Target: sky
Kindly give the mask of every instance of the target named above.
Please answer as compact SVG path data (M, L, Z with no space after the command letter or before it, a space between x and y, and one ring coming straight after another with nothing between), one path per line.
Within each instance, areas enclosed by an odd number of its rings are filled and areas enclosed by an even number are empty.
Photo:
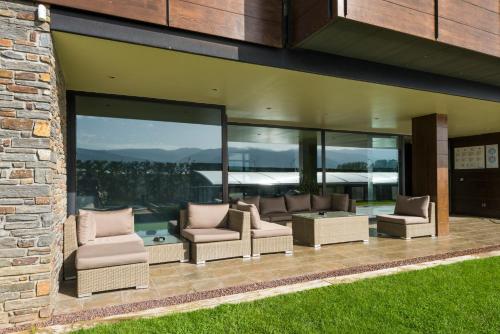
M203 149L220 148L221 144L221 130L220 126L214 125L202 125L198 124L143 120L136 120L104 117L82 116L77 116L77 143L79 148L99 150L106 150L138 148L161 149L170 150L180 148L198 148Z

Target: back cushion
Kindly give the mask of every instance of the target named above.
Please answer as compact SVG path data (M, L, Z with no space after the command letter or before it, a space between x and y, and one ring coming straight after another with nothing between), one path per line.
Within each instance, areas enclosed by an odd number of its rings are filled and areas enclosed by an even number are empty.
M95 220L96 232L96 237L105 237L112 236L125 235L130 234L134 232L134 217L132 208L128 208L124 209L105 211L100 211L80 210L80 214L87 212L90 212L93 216Z
M311 211L311 203L310 194L300 194L302 195L297 195L293 196L287 195L285 197L286 201L286 205L288 212L292 212Z
M260 213L263 215L271 213L286 213L287 209L285 204L285 200L283 196L279 197L271 198L261 198L260 201Z
M77 238L79 246L87 244L90 241L94 241L96 236L96 224L94 216L92 212L93 211L79 210L79 213L77 221Z
M251 222L252 229L260 229L261 227L261 221L259 213L256 206L253 204L248 204L244 202L239 201L237 204L237 210L243 211L250 212Z
M332 204L332 197L330 196L326 196L312 195L312 210L317 211L325 211L331 210Z
M430 196L413 197L398 195L396 202L395 210L395 214L400 215L416 216L426 218L428 218L428 214L430 200Z
M198 204L188 203L188 207L187 211L188 215L188 224L187 228L199 229L214 228L223 228L227 227L227 220L229 208L229 204Z
M349 195L347 194L332 194L332 210L335 211L343 211L347 212L349 207Z
M241 201L247 204L254 204L258 211L261 208L259 207L260 201L260 196L252 196L250 197L244 197Z

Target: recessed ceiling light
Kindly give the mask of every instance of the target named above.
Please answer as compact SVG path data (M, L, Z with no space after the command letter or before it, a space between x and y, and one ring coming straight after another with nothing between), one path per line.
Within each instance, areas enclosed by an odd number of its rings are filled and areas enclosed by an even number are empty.
M220 90L217 88L212 88L211 90L214 92L218 92Z
M107 77L110 79L114 79L117 77L113 76L111 76L111 75Z

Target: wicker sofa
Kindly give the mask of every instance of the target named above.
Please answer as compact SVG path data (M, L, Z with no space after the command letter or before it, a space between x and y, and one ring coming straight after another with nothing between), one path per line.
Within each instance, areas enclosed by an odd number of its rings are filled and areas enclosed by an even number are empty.
M236 205L237 210L248 212L250 213L251 227L251 248L253 257L257 257L261 254L283 252L290 255L293 251L293 235L291 227L286 226L261 220L260 215L255 205L239 201Z
M356 201L349 198L348 194L333 194L324 196L307 194L301 194L299 195L289 195L274 197L263 197L259 196L245 197L239 200L248 204L254 204L259 212L260 216L263 221L285 225L291 227L292 214L308 212L329 211L344 211L356 213Z
M377 215L377 233L381 234L385 234L402 238L408 240L415 237L430 236L434 237L436 233L435 203L431 202L429 196L417 197L398 196L395 209L395 213L391 215Z
M197 264L203 264L207 261L211 260L236 257L240 257L249 258L251 253L250 230L250 217L249 213L229 208L229 204L214 204L204 205L188 203L188 209L180 211L179 225L181 236L190 241L191 247L191 258Z
M77 278L77 297L89 296L95 292L134 287L138 289L148 287L149 281L149 271L148 254L140 237L133 232L133 216L132 209L104 212L95 212L80 210L79 216L69 216L64 225L64 274L66 279Z

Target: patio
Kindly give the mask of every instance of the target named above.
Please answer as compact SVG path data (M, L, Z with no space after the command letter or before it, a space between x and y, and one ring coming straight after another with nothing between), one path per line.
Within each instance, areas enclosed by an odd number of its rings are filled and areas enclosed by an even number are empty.
M451 217L450 222L450 236L436 238L419 238L408 241L386 237L376 237L374 224L370 224L370 242L365 244L359 242L324 246L319 250L309 247L294 245L294 255L272 254L246 260L239 258L208 262L200 267L190 263L175 263L155 265L151 266L150 288L146 290L138 290L130 289L110 292L98 293L86 298L76 298L76 281L64 281L61 285L55 308L55 315L59 315L117 305L161 299L193 293L265 282L342 269L347 269L365 265L371 265L408 260L420 257L443 255L447 253L500 245L500 221L491 219L462 217ZM234 293L240 292L236 288Z

